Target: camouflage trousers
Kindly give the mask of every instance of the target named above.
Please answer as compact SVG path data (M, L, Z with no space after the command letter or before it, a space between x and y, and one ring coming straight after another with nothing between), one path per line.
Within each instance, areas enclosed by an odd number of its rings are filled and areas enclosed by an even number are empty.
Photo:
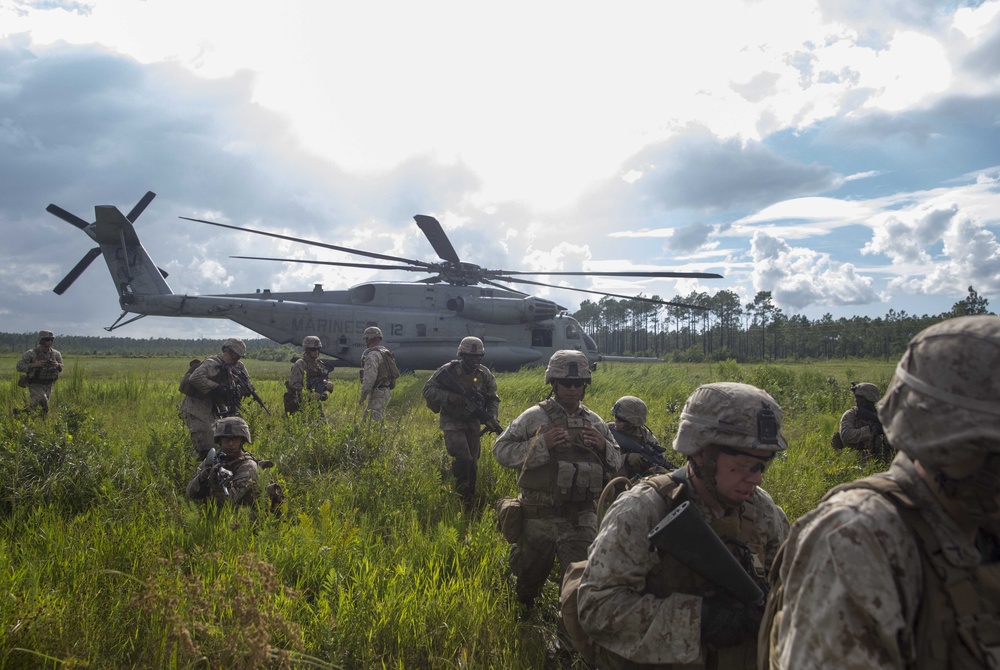
M51 396L53 385L52 383L29 383L28 387L29 397L28 401L23 411L29 413L40 407L43 414L47 413L49 408L49 400Z
M217 420L209 405L204 407L200 404L192 404L181 410L182 417L189 431L193 449L193 456L203 459L214 446L214 425Z
M510 554L510 569L516 579L516 591L518 600L526 607L532 607L536 598L540 595L557 558L559 562L558 584L562 583L564 573L570 563L586 559L589 546L597 536L597 517L592 507L566 516L555 514L556 508L532 505L526 509L522 533Z
M391 390L387 387L377 387L372 390L369 396L365 412L365 420L368 420L380 422L384 420L384 416L390 397Z
M444 430L444 437L447 453L452 459L451 471L455 478L455 490L461 496L464 508L469 512L474 508L478 465L478 461L481 450L481 441L479 433L479 423L467 425L464 430Z

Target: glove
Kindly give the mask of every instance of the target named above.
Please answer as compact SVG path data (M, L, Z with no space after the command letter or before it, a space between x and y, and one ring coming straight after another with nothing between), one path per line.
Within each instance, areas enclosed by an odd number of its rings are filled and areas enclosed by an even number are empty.
M884 430L881 422L876 424L871 425L872 437L876 437L884 434Z
M718 595L702 598L701 617L701 642L709 648L721 649L737 645L744 641L750 632L755 629L752 616L743 605L728 595Z

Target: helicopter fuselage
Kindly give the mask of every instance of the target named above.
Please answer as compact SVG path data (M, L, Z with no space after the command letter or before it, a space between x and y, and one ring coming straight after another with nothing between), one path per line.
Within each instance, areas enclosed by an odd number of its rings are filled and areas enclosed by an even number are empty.
M307 335L318 335L324 343L323 352L345 365L359 365L365 345L361 335L367 326L377 325L384 334L383 344L392 350L400 367L406 369L433 369L456 356L457 342L469 334L483 339L487 353L483 363L497 370L514 370L526 365L544 365L553 352L564 348L582 351L594 362L600 357L595 343L585 333L578 322L552 301L498 288L387 282L371 282L343 290L325 290L319 285L309 292L273 292L267 289L247 294L205 295L157 295L126 293L119 296L123 310L137 314L229 319L277 342L296 345Z

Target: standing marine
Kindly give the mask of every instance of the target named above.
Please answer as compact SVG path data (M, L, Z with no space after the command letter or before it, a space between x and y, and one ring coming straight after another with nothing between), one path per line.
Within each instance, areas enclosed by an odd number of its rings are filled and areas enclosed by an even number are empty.
M378 422L382 422L395 380L391 370L395 368L394 362L390 367L391 352L381 344L383 338L381 330L375 326L365 328L363 335L366 348L362 355L360 376L361 380L361 388L358 406L366 405L365 419Z
M777 454L788 447L781 433L782 413L774 399L761 389L745 384L724 382L701 385L689 396L683 408L673 450L687 458L687 465L671 473L647 478L618 497L607 512L580 579L577 597L580 626L593 642L597 668L617 670L643 668L669 669L707 668L729 670L757 668L757 630L763 603L747 607L695 570L679 561L665 546L652 547L650 533L671 512L688 503L708 525L713 533L763 592L767 583L766 571L790 528L785 514L760 487L763 475ZM684 536L676 545L691 546L696 538ZM711 560L706 548L705 564Z
M319 359L322 343L318 336L307 336L302 340L303 356L295 358L286 385L287 390L283 398L286 413L291 414L299 411L302 407L303 400L307 397L320 402L327 400L334 387L332 382L328 379L329 369Z
M770 654L760 660L762 669L838 668L863 669L996 668L1000 666L1000 381L1000 317L979 315L953 318L924 329L910 340L877 411L890 442L899 450L887 471L832 489L815 510L797 520L771 576L778 580L770 595L760 643Z
M246 344L238 338L229 338L223 343L220 354L208 357L182 380L180 388L185 397L181 405L182 417L189 430L195 457L204 459L214 444L214 424L218 418L236 415L239 411L239 402L243 393L250 392L244 384L238 384L238 380L244 379L249 383L248 373L240 360L247 352Z
M879 400L879 392L876 384L852 382L851 389L856 404L843 413L841 418L838 433L833 436L831 443L835 449L848 448L857 451L863 460L873 459L888 466L896 452L890 445L876 411L876 404Z
M53 348L54 334L47 330L41 330L38 334L36 346L26 351L16 365L16 370L22 374L19 384L27 387L29 394L28 401L22 412L29 413L39 407L43 416L47 414L53 386L57 380L63 368L63 361L60 352Z
M596 503L607 481L622 466L622 455L604 420L581 403L592 377L586 355L576 350L559 350L551 356L545 372L545 381L551 388L549 398L519 414L496 440L493 453L499 464L518 471L518 501L523 522L510 555L510 568L515 577L517 598L526 610L531 610L558 558L559 564L559 583L570 563L586 558L587 549L597 533Z
M422 394L428 407L439 414L439 425L443 432L447 453L452 459L452 472L455 478L455 490L461 497L464 509L469 512L475 509L476 480L481 447L481 436L486 429L499 434L502 430L497 419L500 400L497 391L497 382L491 371L481 363L485 353L483 342L479 338L470 336L461 340L457 352L458 358L438 368L423 386Z

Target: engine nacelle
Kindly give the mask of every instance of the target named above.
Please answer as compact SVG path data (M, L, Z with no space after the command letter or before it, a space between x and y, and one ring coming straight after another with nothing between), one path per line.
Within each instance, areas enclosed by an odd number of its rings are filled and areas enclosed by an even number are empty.
M486 323L505 325L533 322L552 318L557 314L560 308L555 302L535 297L513 298L461 296L447 300L447 308L467 318Z

